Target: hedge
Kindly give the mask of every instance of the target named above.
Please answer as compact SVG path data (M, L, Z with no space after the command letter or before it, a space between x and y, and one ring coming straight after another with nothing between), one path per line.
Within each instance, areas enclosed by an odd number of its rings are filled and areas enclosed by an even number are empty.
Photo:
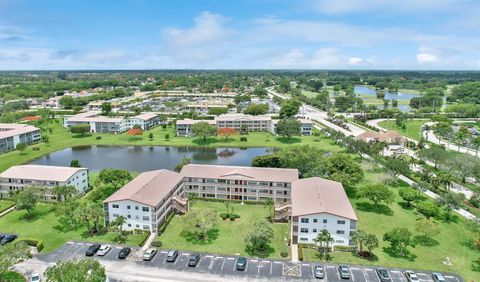
M140 242L138 246L142 247L145 243L149 237L150 235L150 233L144 233L144 235L143 233L144 237L141 242Z
M13 202L9 202L12 204L10 205L9 205L3 209L0 209L0 213L1 213L15 205L15 203ZM8 202L6 201L1 201L4 202Z
M151 246L160 248L161 246L162 248L162 242L158 240L156 240L152 242L151 245Z
M299 261L303 261L304 259L303 248L302 244L299 244L298 247L298 259Z
M44 245L43 241L38 239L32 238L20 238L16 243L15 245L17 245L20 243L24 242L29 246L36 247L38 252L40 252L43 250L44 246Z
M173 211L172 213L169 214L166 219L161 225L158 230L158 235L161 235L165 230L167 226L168 226L172 219L174 215Z

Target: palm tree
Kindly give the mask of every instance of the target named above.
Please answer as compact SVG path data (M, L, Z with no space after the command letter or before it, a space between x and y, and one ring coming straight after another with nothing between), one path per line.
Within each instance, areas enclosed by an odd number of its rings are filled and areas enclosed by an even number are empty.
M273 211L274 203L273 199L269 198L267 198L264 203L264 208L268 208L269 212L269 217L272 222L273 222Z
M373 254L373 249L378 247L379 245L379 241L377 237L373 234L367 234L365 239L364 243L368 250L371 257Z
M438 174L439 182L440 184L444 185L444 192L448 192L449 191L452 184L453 184L454 178L451 174L447 173L440 173Z
M352 240L358 245L360 255L364 254L363 253L363 248L367 235L364 231L360 230L356 230L352 236Z
M322 229L321 231L313 241L318 244L319 244L320 249L323 249L323 255L325 255L329 248L329 244L334 242L334 240L330 233L326 229Z

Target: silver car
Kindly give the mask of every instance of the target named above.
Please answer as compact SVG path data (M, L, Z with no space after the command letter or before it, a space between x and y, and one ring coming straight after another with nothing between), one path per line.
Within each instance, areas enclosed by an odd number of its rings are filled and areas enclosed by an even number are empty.
M149 261L154 257L157 252L157 249L153 248L150 248L146 250L142 257L143 260L145 261Z
M446 282L446 280L443 275L443 274L435 272L433 272L432 275L433 280L436 282Z
M97 255L100 256L105 256L111 249L111 245L101 245L100 249L97 251Z
M418 277L415 272L408 270L405 271L405 276L408 281L411 282L417 282L419 281Z

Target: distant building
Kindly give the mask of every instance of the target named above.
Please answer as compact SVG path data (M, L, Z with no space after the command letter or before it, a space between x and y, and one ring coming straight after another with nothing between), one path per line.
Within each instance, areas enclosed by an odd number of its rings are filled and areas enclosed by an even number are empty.
M88 189L89 181L87 168L79 168L52 166L34 165L22 165L20 166L13 166L0 174L0 198L9 198L11 194L17 192L26 187L34 185L47 188L44 193L37 195L43 198L43 200L56 200L56 199L51 190L56 186L67 186L69 185L75 187L78 193L83 193Z
M279 120L272 120L271 116L263 115L258 116L241 114L224 114L216 117L212 120L190 120L192 119L178 120L176 123L176 134L179 136L188 136L192 135L191 126L199 122L207 122L219 128L232 128L239 132L243 130L250 132L270 132L274 134L276 125ZM304 119L300 119L302 135L311 135L312 133L313 124L311 121Z
M50 108L59 108L60 106L60 101L62 97L63 96L57 96L53 97L50 97L46 102L45 100L42 104L43 107Z
M275 220L282 221L292 219L291 239L293 244L302 243L311 243L322 229L327 229L332 235L335 241L332 245L346 246L353 245L351 237L356 228L357 218L341 183L316 177L312 178L300 179L298 170L292 169L190 164L183 167L180 173L164 170L144 172L104 201L105 219L107 224L122 215L126 220L123 229L128 230L142 229L152 232L158 232L159 227L170 213L174 212L185 213L188 209L188 201L186 195L191 193L200 198L223 200L262 202L268 199L273 199L275 206Z
M30 125L22 124L0 124L0 154L10 151L15 149L18 144L22 143L28 145L36 143L41 141L41 132L39 128Z
M64 127L69 128L75 125L84 124L90 125L90 132L95 133L121 133L126 131L138 124L143 130L148 130L160 123L159 117L153 113L146 113L127 118L123 117L114 117L102 116L95 112L85 112L87 113L82 113L72 116L65 116L64 121Z
M397 132L393 131L382 132L366 131L356 137L358 139L367 142L384 142L388 144L404 145L406 138Z

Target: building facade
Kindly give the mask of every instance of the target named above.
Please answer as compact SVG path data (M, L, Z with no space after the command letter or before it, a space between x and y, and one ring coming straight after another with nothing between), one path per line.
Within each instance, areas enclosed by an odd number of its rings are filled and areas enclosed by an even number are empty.
M200 165L190 164L183 167L180 173L164 170L145 172L140 175L103 202L106 214L105 220L107 224L120 216L126 218L125 230L141 229L156 232L169 214L175 210L186 212L188 204L185 196L191 193L195 194L200 198L207 198L242 201L260 202L270 199L274 200L276 213L275 218L281 220L292 219L292 227L291 231L292 243L313 243L313 239L323 229L327 229L335 239L334 245L348 246L352 244L351 239L352 232L356 229L356 223L357 219L341 183L320 178L299 179L298 169L265 168L211 165Z
M261 115L263 116L257 116L241 114L224 114L216 117L212 120L194 120L190 119L180 120L176 121L176 132L177 136L190 136L193 134L191 130L192 125L201 122L206 122L217 127L218 129L225 128L232 128L239 132L269 132L273 134L275 133L275 127L279 120L272 120L271 116ZM310 120L300 119L302 135L311 135L312 133L313 124Z
M135 125L139 125L143 131L148 130L160 124L160 118L157 114L151 113L145 113L135 116L131 117L127 119L127 127L130 128L134 127Z
M0 124L0 154L10 151L15 149L18 144L22 143L28 145L40 142L41 140L41 132L39 128L30 125L22 124Z
M0 174L0 198L10 198L12 193L15 193L26 187L34 185L39 187L46 188L44 193L37 195L44 200L56 200L56 196L50 191L57 186L74 186L78 194L84 193L89 188L89 172L88 168L79 168L52 166L32 165L22 165L20 166L13 166Z
M115 134L124 132L136 125L138 125L144 130L149 130L160 123L159 117L153 113L146 113L127 118L121 117L111 117L101 116L96 112L85 112L87 113L82 113L72 116L66 116L64 119L64 127L69 128L75 125L84 124L90 125L90 132L95 133L113 133Z

